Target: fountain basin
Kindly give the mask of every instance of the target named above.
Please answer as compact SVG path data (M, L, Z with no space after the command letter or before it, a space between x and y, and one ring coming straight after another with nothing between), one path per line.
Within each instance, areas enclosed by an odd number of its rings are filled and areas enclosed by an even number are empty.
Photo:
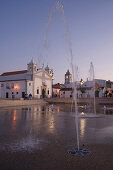
M78 151L78 148L73 148L69 150L68 149L68 153L74 156L86 156L90 154L92 152L90 150L83 148L85 149L80 148Z

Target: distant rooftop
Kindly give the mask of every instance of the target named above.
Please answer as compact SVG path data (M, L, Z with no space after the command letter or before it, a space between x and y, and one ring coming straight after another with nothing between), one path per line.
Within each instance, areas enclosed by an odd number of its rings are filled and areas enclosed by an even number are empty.
M6 72L0 75L1 76L7 76L11 75L22 74L27 73L27 70L21 70L23 71L18 71L10 72Z
M60 89L65 85L58 83L57 84L53 84L52 87L56 89Z

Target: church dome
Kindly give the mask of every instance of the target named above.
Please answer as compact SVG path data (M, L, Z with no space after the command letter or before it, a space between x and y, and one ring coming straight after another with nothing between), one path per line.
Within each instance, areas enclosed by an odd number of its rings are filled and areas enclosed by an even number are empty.
M45 70L49 70L50 69L48 65L45 67Z

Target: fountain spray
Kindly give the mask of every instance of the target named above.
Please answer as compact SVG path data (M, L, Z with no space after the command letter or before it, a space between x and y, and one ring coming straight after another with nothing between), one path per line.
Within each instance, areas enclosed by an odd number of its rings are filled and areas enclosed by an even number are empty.
M94 112L96 116L96 105L95 92L95 76L93 63L91 61L90 66L89 73L90 77L89 75L89 80L93 82L93 92L94 94L93 93L94 97Z
M64 11L64 7L62 3L59 1L57 1L51 10L49 14L49 18L48 20L47 27L44 39L44 47L46 48L48 47L47 42L48 31L51 23L52 21L53 15L56 10L60 10L61 12L65 27L66 35L66 41L68 46L70 58L71 62L70 62L72 70L73 80L73 89L74 93L73 97L75 104L75 115L76 113L75 118L76 129L77 139L77 148L74 148L68 151L69 154L70 152L70 154L79 156L82 155L82 156L87 155L91 152L86 149L80 149L79 147L80 145L79 138L78 121L78 114L77 97L77 83L76 85L77 81L76 82L77 78L78 68L76 65L74 69L73 60L73 54L72 50L71 43L69 35L69 31L66 18Z

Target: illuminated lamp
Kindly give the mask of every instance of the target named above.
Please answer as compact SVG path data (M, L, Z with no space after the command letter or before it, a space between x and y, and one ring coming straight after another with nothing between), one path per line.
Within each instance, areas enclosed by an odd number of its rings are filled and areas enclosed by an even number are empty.
M20 89L19 85L15 84L17 85L14 85L14 89L17 90L18 90Z

